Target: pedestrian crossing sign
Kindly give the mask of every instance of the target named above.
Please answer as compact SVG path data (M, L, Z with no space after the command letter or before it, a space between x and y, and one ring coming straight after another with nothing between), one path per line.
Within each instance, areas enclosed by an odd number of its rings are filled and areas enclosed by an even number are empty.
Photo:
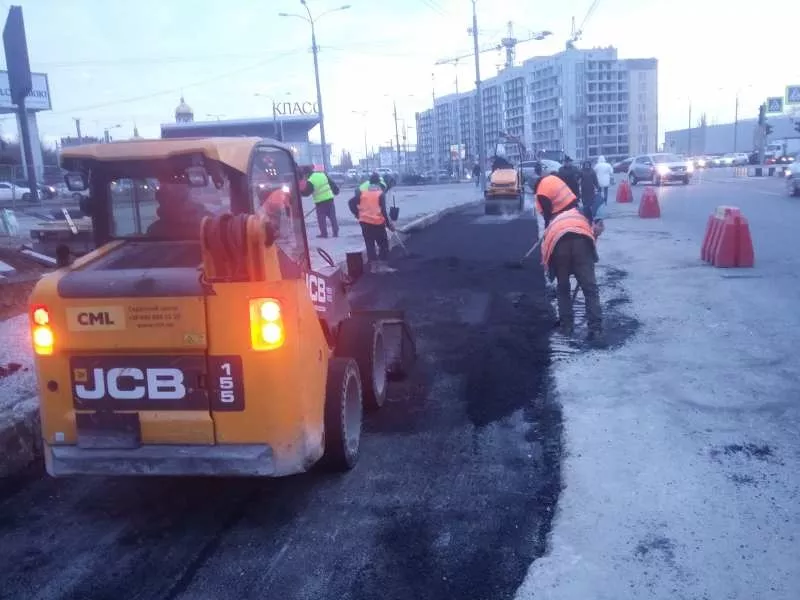
M800 85L791 85L786 87L785 99L787 105L795 105L800 104Z
M783 113L783 97L772 97L767 99L767 106L766 113Z

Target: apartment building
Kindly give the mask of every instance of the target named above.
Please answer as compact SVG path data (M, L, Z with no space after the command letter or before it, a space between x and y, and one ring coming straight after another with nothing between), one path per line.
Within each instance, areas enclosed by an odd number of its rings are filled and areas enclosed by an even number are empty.
M482 87L482 103L485 147L489 156L493 154L501 132L523 139L529 157L541 150L563 150L577 160L605 155L609 160L621 159L632 154L655 151L657 144L657 59L619 59L615 47L588 49L571 48L552 56L531 58L519 66L503 69L496 76L484 81ZM466 145L468 165L473 163L477 153L475 138L475 92L471 91L436 99L436 119L430 109L416 115L420 164L447 168L451 166L450 147L460 143ZM515 145L508 144L505 151L512 160L522 159ZM460 134L456 133L456 116L460 124Z

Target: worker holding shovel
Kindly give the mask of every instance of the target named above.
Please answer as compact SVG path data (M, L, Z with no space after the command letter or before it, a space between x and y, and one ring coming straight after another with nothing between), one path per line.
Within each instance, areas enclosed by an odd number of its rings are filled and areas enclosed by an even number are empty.
M557 291L560 333L568 336L572 335L574 320L570 277L574 275L585 299L589 332L588 341L594 343L602 341L602 314L594 265L598 259L595 242L602 230L602 219L594 227L579 209L577 197L561 179L555 176L545 176L536 190L536 203L547 224L541 240L542 263L547 270L550 280L557 279Z
M386 230L394 231L394 226L387 213L385 192L381 184L380 176L374 172L369 179L369 186L365 189L357 188L355 194L349 202L349 208L360 224L366 247L369 271L375 273L388 273L396 271L388 266L389 241Z

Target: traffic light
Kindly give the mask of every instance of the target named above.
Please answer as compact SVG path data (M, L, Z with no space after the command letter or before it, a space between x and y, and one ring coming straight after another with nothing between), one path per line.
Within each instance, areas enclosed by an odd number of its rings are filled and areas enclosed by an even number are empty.
M768 136L772 134L773 128L771 125L767 124L765 126L765 134Z
M762 125L765 123L766 117L766 104L761 104L759 108L758 125Z

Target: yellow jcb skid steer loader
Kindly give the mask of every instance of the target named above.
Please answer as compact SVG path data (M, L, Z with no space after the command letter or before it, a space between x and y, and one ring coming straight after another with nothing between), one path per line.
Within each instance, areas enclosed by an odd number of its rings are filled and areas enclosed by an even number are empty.
M289 149L278 142L256 138L189 138L108 143L64 149L60 159L70 191L90 191L81 209L92 218L96 249L80 258L61 260L60 268L41 279L30 298L30 319L40 397L45 461L48 474L280 476L306 471L321 460L333 469L352 469L359 453L363 409L382 406L390 377L406 375L415 358L414 340L401 312L351 312L346 291L353 282L335 266L323 273L311 271L296 165Z

